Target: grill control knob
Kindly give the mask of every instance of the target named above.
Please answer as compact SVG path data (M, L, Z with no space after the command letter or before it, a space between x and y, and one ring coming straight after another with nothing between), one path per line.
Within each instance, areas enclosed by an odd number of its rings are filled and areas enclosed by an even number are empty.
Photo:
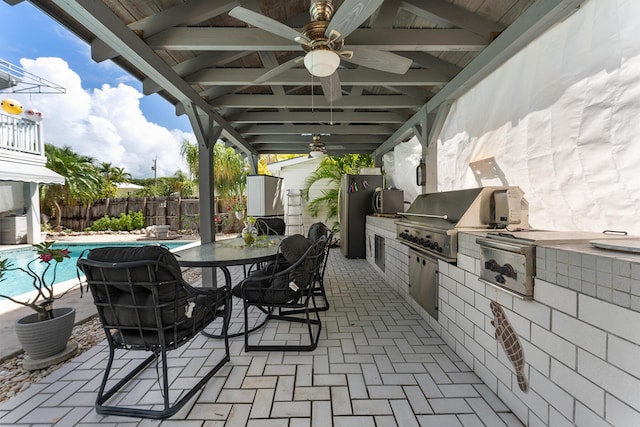
M499 266L497 262L493 259L488 260L490 261L485 261L485 269L490 270L495 272L499 271Z
M500 274L514 279L517 279L517 274L513 267L509 264L504 264L499 270Z
M441 247L437 247L437 251L441 253L443 252L443 248Z
M424 246L425 242L426 241L422 238L419 238L417 242L419 245Z

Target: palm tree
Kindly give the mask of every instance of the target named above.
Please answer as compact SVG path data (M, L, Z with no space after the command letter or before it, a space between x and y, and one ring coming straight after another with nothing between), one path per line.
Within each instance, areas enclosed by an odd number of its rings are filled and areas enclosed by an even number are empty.
M214 145L214 185L217 193L225 202L235 198L239 201L242 197L246 183L246 171L244 161L241 154L236 154L232 148L227 148L223 143L219 142ZM197 181L199 177L199 146L185 139L182 143L180 153L185 160L188 166L190 175Z
M46 167L65 177L65 184L46 184L42 188L43 205L52 209L56 220L56 228L61 228L61 205L80 202L84 205L90 205L100 194L102 180L100 173L93 163L94 159L90 157L79 155L66 146L61 148L46 143L45 152L47 159Z
M326 223L332 223L332 229L337 232L338 226L338 192L342 175L347 174L358 173L361 168L373 166L373 161L369 155L353 154L349 154L341 157L331 156L325 156L315 171L305 179L301 193L303 198L308 201L310 188L317 182L321 180L328 180L327 188L321 191L321 196L316 198L308 203L307 208L310 214L314 217L318 217L322 209L326 209Z
M236 154L233 148L227 147L221 143L216 143L214 147L214 185L220 198L227 203L233 199L242 200L245 191L246 183L246 170L244 161L241 154Z
M188 166L190 176L192 180L198 180L199 176L199 157L198 153L199 149L197 144L191 143L188 139L183 139L180 151L180 155L184 158Z
M132 178L131 174L125 172L124 168L120 167L112 166L112 164L107 162L101 162L98 167L98 169L103 178L102 195L104 197L115 197L117 194L117 183L129 182Z
M172 192L179 192L181 197L190 197L196 194L196 185L183 171L179 170L172 176Z

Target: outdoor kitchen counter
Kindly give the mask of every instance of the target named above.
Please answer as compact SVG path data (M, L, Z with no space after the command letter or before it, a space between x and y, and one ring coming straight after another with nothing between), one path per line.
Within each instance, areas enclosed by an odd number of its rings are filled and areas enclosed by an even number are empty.
M541 245L536 248L536 272L533 301L523 300L480 281L480 250L476 238L487 233L461 232L458 237L458 254L457 265L439 262L440 273L438 332L454 350L526 425L601 425L605 421L613 425L640 425L640 332L640 255L594 248L588 243L561 245ZM494 317L488 304L495 299L503 308L524 349L524 372L529 384L529 390L526 394L520 390L513 367L495 338Z
M367 258L393 290L401 294L456 353L509 408L527 425L640 425L640 327L640 255L621 253L594 248L587 244L539 246L536 251L536 274L533 301L523 300L480 281L480 249L475 239L486 236L487 230L459 232L457 265L439 261L438 320L434 319L413 300L408 290L408 248L396 240L393 219L368 216L367 221ZM494 318L489 305L492 300L498 300L524 348L524 371L530 390L526 394L520 390L513 366L495 337ZM375 264L375 237L385 238L384 269Z

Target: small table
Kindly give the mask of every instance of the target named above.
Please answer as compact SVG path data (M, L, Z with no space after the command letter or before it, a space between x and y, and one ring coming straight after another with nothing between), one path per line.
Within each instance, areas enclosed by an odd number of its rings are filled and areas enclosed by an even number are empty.
M220 268L225 275L226 285L231 290L231 278L228 266L250 265L275 260L277 256L280 243L286 236L259 236L254 245L246 245L242 238L236 238L207 243L201 245L175 252L176 257L180 266L185 267L216 268ZM252 328L249 333L263 326L269 318L266 318L264 322ZM202 332L206 336L214 338L221 338L221 336ZM231 337L242 336L242 332L227 335Z
M240 265L249 265L273 260L276 258L280 242L284 239L284 236L262 236L257 238L256 243L252 245L246 245L241 238L228 239L204 244L190 248L175 252L179 264L183 267L189 267L220 268L225 269L229 266Z

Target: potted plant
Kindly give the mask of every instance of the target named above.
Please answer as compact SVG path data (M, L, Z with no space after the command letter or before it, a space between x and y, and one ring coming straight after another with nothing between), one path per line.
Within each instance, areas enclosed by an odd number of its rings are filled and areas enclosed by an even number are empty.
M65 360L73 356L77 350L77 343L67 344L75 322L75 307L53 308L54 301L62 297L66 292L60 295L54 295L53 283L55 283L58 264L69 258L70 251L66 248L53 248L54 241L49 241L34 245L37 256L24 267L15 267L8 258L0 259L0 291L3 283L6 279L6 271L19 271L25 274L25 280L30 281L36 292L25 301L18 300L13 297L0 293L0 297L30 308L36 312L19 319L16 323L16 334L26 353L23 366L27 370L40 369ZM42 268L35 268L38 262Z
M255 228L256 218L249 216L244 221L245 226L242 231L242 237L244 241L248 246L254 243L258 233L257 229Z

